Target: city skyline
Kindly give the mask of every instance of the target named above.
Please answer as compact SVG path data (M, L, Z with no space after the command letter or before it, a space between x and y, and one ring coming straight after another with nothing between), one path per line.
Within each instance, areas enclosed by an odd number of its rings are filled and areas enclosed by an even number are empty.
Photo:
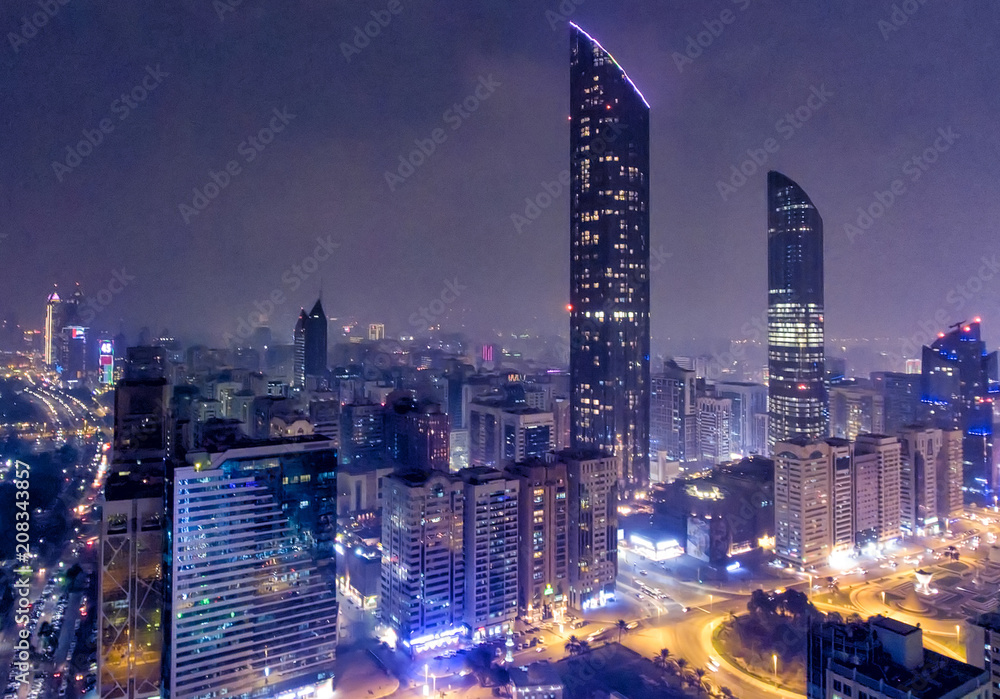
M433 319L447 328L565 333L565 287L559 284L568 197L555 193L564 164L565 92L559 88L564 30L572 19L612 47L652 105L651 318L654 353L702 332L706 316L719 337L739 337L766 302L757 291L763 257L756 235L766 169L795 173L828 219L829 336L895 336L900 347L943 314L950 323L997 308L994 261L952 251L936 233L947 219L974 246L986 251L991 204L982 185L998 171L987 119L996 98L985 88L984 30L996 9L923 6L900 27L891 22L892 6L863 6L841 13L807 6L775 23L776 5L741 1L717 8L668 6L623 15L598 2L577 6L571 15L523 3L502 11L461 9L441 28L439 15L401 10L356 48L356 31L382 9L330 12L325 29L294 9L277 21L262 7L231 11L157 10L134 28L68 6L9 55L15 110L38 118L14 124L7 137L14 156L4 169L15 191L1 245L35 273L26 283L2 282L3 313L35 328L54 280L64 289L78 278L89 296L102 300L97 321L116 331L120 319L218 343L275 290L283 294L269 321L275 332L290 336L296 312L325 280L334 317L369 316L399 330L420 331L421 308L443 308ZM291 48L258 56L234 41L235 58L205 50L198 70L179 58L166 39L182 31L193 36L269 37ZM52 164L106 116L116 126L69 172L54 173ZM75 29L99 26L126 47L99 57ZM68 44L76 50L66 77L40 80L45 58ZM419 142L435 151L401 183L387 179ZM192 189L213 191L210 170L228 184L186 223L178 206L194 206ZM827 51L806 53L816 23L825 23L845 44ZM214 95L233 73L248 86L238 104L221 105ZM848 311L870 297L881 298L889 318L860 318ZM407 283L363 290L370 268L387 280L405 269ZM135 84L147 98L127 112L111 103ZM507 308L484 314L501 279L510 281ZM249 163L239 144L267 128L266 144ZM147 262L149 250L173 250L173 270ZM0 17L14 31L29 4L13 4ZM926 282L910 289L898 271L915 265ZM305 91L301 85L320 78L344 90ZM138 184L138 168L151 171L162 189ZM468 226L447 222L477 200ZM930 38L941 50L937 63L921 59ZM870 98L890 88L901 97L892 104ZM403 118L372 111L385 98ZM212 297L192 279L212 274ZM531 255L504 255L530 241ZM228 251L233 264L205 266ZM693 275L689 269L719 269L719 275ZM544 203L535 217L524 197ZM868 175L843 181L844 168ZM60 107L42 112L42 96ZM446 55L459 70L440 70ZM351 111L336 106L355 95ZM389 74L385 65L413 65ZM196 320L182 310L202 308ZM254 79L249 66L267 69ZM441 51L422 51L432 40ZM240 172L226 174L231 159Z

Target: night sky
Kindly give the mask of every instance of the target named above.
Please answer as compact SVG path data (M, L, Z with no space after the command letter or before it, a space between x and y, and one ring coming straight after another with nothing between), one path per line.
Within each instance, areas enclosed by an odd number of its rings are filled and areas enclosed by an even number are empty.
M93 327L168 329L185 338L218 342L256 312L254 302L280 292L269 322L277 337L289 337L300 306L310 307L322 284L325 309L337 318L386 323L389 335L421 330L420 308L433 307L446 330L567 333L569 200L555 183L568 164L568 34L563 11L612 52L651 103L653 352L689 347L691 338L735 337L766 305L765 171L779 169L805 188L825 219L826 315L828 337L911 337L925 326L981 315L990 345L1000 338L1000 260L995 223L1000 217L1000 92L996 87L1000 7L993 3L850 0L835 3L752 0L625 2L613 0L423 2L123 1L4 0L0 13L3 129L0 133L0 317L14 312L23 326L42 327L46 293L79 281L95 302ZM724 197L719 188L749 156L748 149L767 161ZM859 207L881 214L849 235L844 224L858 225ZM419 146L428 151L411 171L399 163ZM898 191L882 213L876 192L893 191ZM526 213L526 196L548 206ZM375 38L355 39L367 22Z

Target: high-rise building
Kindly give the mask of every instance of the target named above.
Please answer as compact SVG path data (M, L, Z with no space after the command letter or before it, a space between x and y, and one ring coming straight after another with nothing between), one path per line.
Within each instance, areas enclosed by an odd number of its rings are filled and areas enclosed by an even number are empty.
M382 405L348 404L341 407L340 418L340 461L345 464L355 462L364 458L377 458L384 450L384 416L385 409Z
M732 456L731 432L732 418L732 399L709 396L702 396L697 399L698 425L698 435L700 458L704 463L716 465L731 460Z
M768 309L769 445L795 437L820 439L828 435L828 413L824 365L824 306L823 225L819 212L801 187L785 175L771 170L768 175Z
M885 420L884 397L881 392L873 388L854 385L836 385L829 388L830 421L831 436L852 440L856 439L859 434L882 434L885 430Z
M323 378L328 370L328 320L321 303L321 299L318 298L305 321L304 338L305 353L304 358L305 376Z
M850 473L851 445L844 440L810 440L802 436L776 443L774 451L775 552L781 559L799 566L808 566L823 562L834 552L835 541L844 539L843 525L852 519L844 513L844 482L850 483L850 478L843 473ZM839 534L835 535L834 499L831 494L836 495L839 503Z
M622 480L639 486L649 481L649 412L650 390L649 353L649 105L621 67L599 43L576 25L571 24L570 137L571 282L570 287L570 350L572 446L576 449L601 449L619 458Z
M483 467L471 467L458 473L463 482L464 504L465 597L465 621L475 638L480 639L503 635L511 628L518 611L518 533L519 481L495 469Z
M896 434L905 427L917 423L921 413L921 378L919 373L915 374L892 372L871 372L870 377L873 387L882 398L884 413L884 433L889 434Z
M987 352L986 343L980 338L980 318L970 322L958 324L947 333L942 333L930 347L924 347L922 353L921 398L928 416L935 426L943 428L959 428L963 430L964 487L969 494L981 502L993 503L993 496L1000 493L993 447L994 400L999 392L997 352Z
M991 690L991 694L984 699L998 699L1000 695L1000 663L995 662L1000 651L1000 611L993 611L979 614L967 620L965 639L966 659L969 664L988 672Z
M49 366L54 366L58 358L59 342L59 336L62 326L62 302L57 291L54 290L46 299L46 312L44 330L44 363Z
M912 534L925 530L932 532L938 528L937 479L937 464L943 449L943 431L939 429L913 426L905 429L899 434L902 447L901 458L900 498L901 508L901 528Z
M518 524L520 544L518 551L519 600L519 615L532 623L539 620L553 618L558 622L562 620L567 605L568 593L568 478L566 465L557 461L550 463L537 459L506 468L506 476L519 480L519 494L520 498Z
M293 374L293 385L297 388L303 388L305 385L306 369L305 358L306 353L305 346L305 331L308 315L302 307L294 329L293 339L294 343Z
M651 453L665 452L668 459L681 462L698 460L699 454L697 427L696 376L693 370L683 368L673 360L666 360L662 373L651 376L650 434Z
M875 543L884 544L899 538L901 509L900 501L901 445L899 438L878 434L864 434L858 436L854 444L854 455L856 468L860 468L857 462L870 458L873 462L877 501L875 521L877 522ZM860 544L867 543L855 541Z
M765 453L767 449L766 437L762 443L757 440L757 431L755 425L758 416L767 416L767 387L761 384L746 382L718 382L716 386L716 395L720 398L730 399L732 406L732 451L745 456Z
M618 523L617 459L595 450L566 450L548 455L547 461L564 463L567 469L569 516L568 524L569 608L584 610L602 607L615 596L618 561L617 539Z
M548 452L554 449L555 427L553 414L547 411L484 398L471 402L469 423L470 445L469 460L472 465L497 468L534 458L542 458Z
M101 509L100 540L98 658L98 696L102 699L142 699L161 696L162 622L165 586L162 555L165 545L164 516L164 487L165 463L171 443L167 421L170 402L170 389L165 378L166 360L162 347L132 347L127 349L123 380L115 388L115 426L110 466Z
M334 551L336 528L336 451L331 441L317 436L243 444L215 453L188 453L189 464L174 468L169 478L170 547L167 553L169 600L165 622L168 628L164 696L173 699L191 699L212 696L328 696L332 690L337 634L336 561Z
M462 481L456 476L441 472L408 471L394 473L384 479L382 522L382 577L380 611L382 621L394 630L399 640L416 651L437 640L453 638L464 632L465 594L465 562L464 521L465 502Z
M428 401L416 402L409 395L395 401L393 405L385 411L385 444L388 455L402 465L415 469L448 471L450 466L450 417L441 410L439 404Z

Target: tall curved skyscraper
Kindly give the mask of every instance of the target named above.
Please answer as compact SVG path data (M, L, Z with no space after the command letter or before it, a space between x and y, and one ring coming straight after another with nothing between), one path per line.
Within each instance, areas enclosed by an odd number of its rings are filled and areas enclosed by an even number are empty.
M769 382L769 446L792 437L825 438L828 434L828 407L824 367L824 313L823 224L819 212L801 187L782 173L771 171L768 175L768 356Z
M649 105L618 63L598 42L577 26L571 24L571 205L571 331L570 342L572 446L577 449L600 449L619 457L620 478L633 485L644 485L649 479L649 414L650 392L649 351Z

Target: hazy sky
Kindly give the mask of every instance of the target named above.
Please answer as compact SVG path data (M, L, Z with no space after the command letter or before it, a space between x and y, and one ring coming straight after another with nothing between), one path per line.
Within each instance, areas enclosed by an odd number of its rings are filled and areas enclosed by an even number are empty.
M826 317L829 336L911 336L945 316L952 321L982 314L988 339L1000 338L1000 258L994 221L1000 218L1000 136L997 132L1000 7L990 3L847 0L838 3L755 0L563 1L338 2L81 0L4 0L0 12L3 127L0 154L0 316L14 311L23 325L41 327L45 297L54 282L67 289L77 279L93 300L94 327L147 326L220 339L277 291L270 324L278 336L290 335L299 306L311 304L321 284L328 314L383 323L391 334L420 330L428 319L466 328L566 332L568 285L568 197L551 184L568 165L568 36L564 14L599 39L631 76L651 104L653 348L691 336L735 335L766 306L765 170L780 169L801 184L819 208L826 226ZM766 162L724 197L718 185L747 159L749 149ZM844 224L857 223L859 206L877 215L850 237ZM421 140L425 151L402 168ZM879 202L897 181L891 205ZM544 206L526 213L526 197ZM531 221L517 230L512 213Z

